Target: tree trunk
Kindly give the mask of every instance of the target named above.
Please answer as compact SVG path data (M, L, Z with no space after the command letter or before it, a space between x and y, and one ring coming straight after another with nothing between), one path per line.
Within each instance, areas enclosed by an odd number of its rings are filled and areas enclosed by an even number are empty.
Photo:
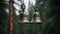
M10 34L13 34L13 0L10 0Z

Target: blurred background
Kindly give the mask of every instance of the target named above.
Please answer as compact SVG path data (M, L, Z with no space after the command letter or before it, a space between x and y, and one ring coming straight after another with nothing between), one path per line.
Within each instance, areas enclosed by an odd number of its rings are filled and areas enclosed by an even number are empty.
M60 32L60 20L59 22L60 16L60 3L59 5L60 1L60 0L17 0L13 0L13 34L59 34ZM10 25L9 27L10 21L9 23L10 17L10 2L9 4L10 0L0 0L0 34L9 34L10 32ZM32 16L35 10L34 8L36 4L37 7L38 5L38 10L40 17L43 22L42 24L18 24L18 20L19 22L21 17L22 18L20 15L22 12L21 6L23 2L24 1L25 7L26 5L25 11L28 16L28 20L31 21L32 20Z

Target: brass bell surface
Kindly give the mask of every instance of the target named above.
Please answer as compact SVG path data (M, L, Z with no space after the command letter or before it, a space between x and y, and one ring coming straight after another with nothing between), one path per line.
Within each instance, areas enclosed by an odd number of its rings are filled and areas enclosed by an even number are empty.
M26 23L30 22L29 21L28 18L28 14L27 16L26 12L23 12L23 21L21 22Z
M40 16L38 12L34 12L33 17L31 23L41 23L42 22L40 18Z
M22 22L23 23L28 23L29 22L28 18L28 14L27 16L25 9L26 8L24 2L24 0L21 6L22 11L23 15L22 19L23 17Z

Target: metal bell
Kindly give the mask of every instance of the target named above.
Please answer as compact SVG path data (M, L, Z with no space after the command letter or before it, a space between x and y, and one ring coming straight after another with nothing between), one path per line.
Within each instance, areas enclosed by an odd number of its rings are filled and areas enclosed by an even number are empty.
M40 20L40 16L38 12L34 12L33 15L31 23L42 23L41 18Z
M27 16L26 12L23 12L23 18L22 22L24 23L28 23L29 22L28 18L28 14Z
M22 19L22 23L28 23L29 22L28 18L28 14L27 16L25 9L26 8L24 2L24 0L21 6L22 11L23 15Z

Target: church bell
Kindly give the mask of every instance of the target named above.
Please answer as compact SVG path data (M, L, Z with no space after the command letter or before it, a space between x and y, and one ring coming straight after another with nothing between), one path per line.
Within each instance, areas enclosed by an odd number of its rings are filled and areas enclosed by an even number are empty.
M39 12L34 12L33 15L31 23L42 23L41 19L40 18Z
M27 16L26 12L23 12L23 18L22 22L24 23L28 23L29 22L28 18L28 14Z
M22 23L28 23L29 22L28 18L28 14L27 16L25 9L26 8L23 2L21 6L23 16L22 19L23 17Z

